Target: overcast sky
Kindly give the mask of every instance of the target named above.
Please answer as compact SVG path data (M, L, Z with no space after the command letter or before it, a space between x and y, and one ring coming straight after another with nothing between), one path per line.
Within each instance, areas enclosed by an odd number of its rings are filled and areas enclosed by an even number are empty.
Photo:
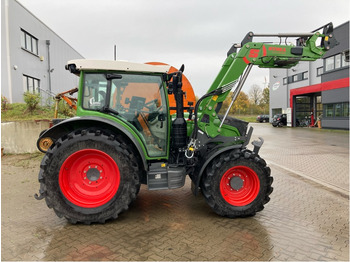
M185 63L185 74L190 81L197 95L202 96L210 86L219 71L229 49L233 43L239 43L249 30L258 33L309 32L329 22L337 26L349 20L349 0L295 0L291 1L279 0L253 0L245 1L223 0L180 0L176 1L156 0L82 0L17 0L67 42L76 50L87 59L114 59L113 47L117 44L117 59L143 63L151 61L165 62L178 68ZM254 83L264 88L265 76L268 81L268 69L254 68L251 73L243 89L246 93Z

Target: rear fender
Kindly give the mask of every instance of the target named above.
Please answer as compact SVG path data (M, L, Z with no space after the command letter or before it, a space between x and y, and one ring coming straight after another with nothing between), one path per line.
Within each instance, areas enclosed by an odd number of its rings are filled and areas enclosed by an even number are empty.
M119 133L125 136L134 146L138 152L143 163L145 170L147 167L147 161L145 157L144 149L140 143L134 135L125 127L119 123L111 120L99 117L88 116L86 117L76 117L68 119L58 123L49 129L42 132L39 137L37 141L37 148L41 151L39 147L39 142L40 138L49 137L55 142L57 140L61 137L75 130L83 128L95 127L100 128L111 130L112 132Z

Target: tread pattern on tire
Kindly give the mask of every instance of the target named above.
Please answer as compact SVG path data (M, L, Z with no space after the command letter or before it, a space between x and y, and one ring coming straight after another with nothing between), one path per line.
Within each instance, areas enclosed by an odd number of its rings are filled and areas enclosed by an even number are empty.
M271 171L264 160L258 155L247 149L240 150L240 148L229 152L225 152L214 159L212 161L207 168L203 176L201 186L203 194L207 202L214 212L222 216L233 218L253 216L258 212L264 209L264 205L270 201L269 195L272 193L273 189L272 185L273 181L273 177L271 177ZM222 197L218 185L219 184L223 173L218 173L220 169L231 162L238 163L242 162L253 166L260 171L260 180L261 186L260 191L256 199L249 205L241 207L236 207L229 204Z
M53 209L58 217L65 217L70 223L74 224L80 222L85 224L98 223L105 223L106 220L112 219L116 219L121 212L127 210L131 202L136 199L137 190L140 186L140 171L137 154L125 143L120 135L112 134L107 130L101 130L90 128L91 129L77 130L57 140L53 146L49 149L43 158L40 167L39 177L40 187L39 193L43 196L48 207ZM118 155L119 162L118 166L121 171L121 181L123 181L119 187L117 192L113 199L106 204L100 207L92 209L88 209L75 206L64 197L59 188L58 179L59 170L66 151L73 147L78 150L83 149L84 143L94 148L101 150L101 145L105 146L104 152Z

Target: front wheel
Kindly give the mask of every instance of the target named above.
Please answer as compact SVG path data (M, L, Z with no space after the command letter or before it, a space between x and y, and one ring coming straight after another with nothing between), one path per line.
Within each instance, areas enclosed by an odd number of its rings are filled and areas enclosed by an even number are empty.
M271 186L273 179L270 175L270 168L266 166L265 161L255 154L248 150L241 151L236 149L236 151L226 152L214 160L207 169L202 181L202 190L203 194L213 211L222 216L231 217L231 218L253 216L259 211L263 210L265 204L270 200L269 196L273 189Z
M137 191L139 187L139 167L132 149L116 136L105 131L91 129L89 130L82 130L73 132L58 140L53 147L49 149L42 161L41 168L39 175L39 180L41 184L41 192L44 192L45 199L48 207L53 208L56 214L60 217L64 217L71 223L81 222L87 224L94 222L103 223L108 219L117 218L118 214L124 210L128 209L129 204L136 198Z

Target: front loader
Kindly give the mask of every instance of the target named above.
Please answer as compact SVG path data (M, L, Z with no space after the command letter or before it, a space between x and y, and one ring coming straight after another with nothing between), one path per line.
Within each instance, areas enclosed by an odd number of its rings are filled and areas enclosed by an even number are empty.
M37 143L39 150L45 153L40 168L39 178L40 186L39 195L34 195L38 199L45 199L48 207L53 209L59 217L64 217L71 223L103 223L109 219L114 219L134 201L142 184L146 184L149 190L174 189L184 186L186 175L192 180L192 191L196 196L200 191L213 211L222 216L233 218L252 216L263 209L265 204L269 202L273 180L269 168L259 154L263 139L252 142L253 150L247 149L253 130L246 122L227 115L238 95L253 65L265 68L289 68L303 61L313 61L322 57L326 51L337 43L333 35L333 27L331 23L321 28L323 32L292 34L260 35L249 32L241 43L232 46L220 71L207 93L196 102L184 100L183 81L183 66L177 71L169 73L170 66L131 63L119 61L75 60L67 62L66 69L80 77L77 105L77 116L60 122L49 129L41 133ZM253 42L253 38L270 36L282 38L296 37L297 41L296 45ZM224 113L220 108L233 88L232 103ZM175 106L169 106L169 97L175 100Z

